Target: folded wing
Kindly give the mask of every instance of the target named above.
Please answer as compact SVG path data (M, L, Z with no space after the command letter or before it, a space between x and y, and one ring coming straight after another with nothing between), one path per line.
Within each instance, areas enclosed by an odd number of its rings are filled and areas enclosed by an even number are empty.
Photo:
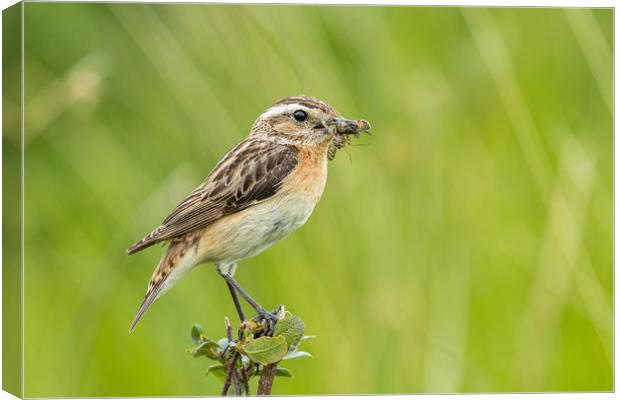
M292 172L298 163L297 150L291 146L274 144L250 137L231 150L216 166L201 185L188 195L168 216L161 225L144 238L131 246L127 251L128 254L133 254L159 242L168 240L206 227L223 217L238 212L268 199L279 191L285 178Z

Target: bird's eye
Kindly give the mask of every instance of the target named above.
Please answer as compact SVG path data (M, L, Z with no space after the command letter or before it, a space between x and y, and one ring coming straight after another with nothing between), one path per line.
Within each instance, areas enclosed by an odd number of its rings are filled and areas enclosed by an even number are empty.
M296 121L301 122L305 121L307 118L307 114L305 111L301 110L298 110L293 113L293 117Z

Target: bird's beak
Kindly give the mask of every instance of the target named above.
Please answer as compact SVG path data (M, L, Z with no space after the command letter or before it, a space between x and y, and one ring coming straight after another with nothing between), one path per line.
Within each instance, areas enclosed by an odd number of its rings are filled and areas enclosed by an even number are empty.
M370 125L368 121L364 120L352 120L340 117L336 117L326 122L326 126L333 126L337 133L344 134L352 134L358 136L361 132L365 132L370 129Z

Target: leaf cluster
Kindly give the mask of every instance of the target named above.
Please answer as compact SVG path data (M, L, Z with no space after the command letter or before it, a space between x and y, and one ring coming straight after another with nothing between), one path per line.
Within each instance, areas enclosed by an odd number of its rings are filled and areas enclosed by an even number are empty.
M289 312L285 312L282 317L272 327L264 320L255 319L243 322L239 329L237 338L233 339L231 334L218 340L212 340L203 334L202 326L195 324L191 330L191 337L196 347L188 350L189 354L195 358L203 357L218 362L207 367L206 374L225 382L233 369L237 377L247 385L248 381L261 374L266 365L277 364L282 361L302 357L311 357L310 353L298 350L299 345L305 340L313 337L304 336L305 325L302 320ZM293 376L289 369L277 367L275 376L292 378Z

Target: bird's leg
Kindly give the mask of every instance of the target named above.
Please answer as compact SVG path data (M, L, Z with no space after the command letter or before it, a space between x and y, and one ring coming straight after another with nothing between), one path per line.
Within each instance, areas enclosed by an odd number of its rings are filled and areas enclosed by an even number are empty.
M242 323L245 322L245 315L239 299L235 290L233 286L227 281L227 286L229 290L235 306L237 312ZM217 269L220 274L228 274L231 276L233 276L236 270L237 265L234 263L232 264L217 264Z
M229 282L226 282L230 292L236 309L239 316L241 322L245 322L245 316L241 305L235 289Z
M264 318L271 323L277 322L277 316L267 311L254 300L234 279L227 271L223 271L220 267L218 271L222 277L226 280L227 284L236 292L242 296L256 311L259 315Z

